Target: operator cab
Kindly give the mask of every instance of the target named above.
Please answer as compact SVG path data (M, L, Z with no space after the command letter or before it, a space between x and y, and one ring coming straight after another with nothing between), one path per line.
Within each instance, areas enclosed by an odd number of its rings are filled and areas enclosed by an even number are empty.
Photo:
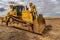
M23 6L14 6L13 10L14 8L14 12L15 10L17 12L17 16L21 16L22 14L22 10L25 10L25 7Z

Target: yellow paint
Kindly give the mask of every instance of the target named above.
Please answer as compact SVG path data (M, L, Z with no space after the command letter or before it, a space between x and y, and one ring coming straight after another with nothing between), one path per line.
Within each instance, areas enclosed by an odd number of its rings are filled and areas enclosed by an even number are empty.
M32 12L31 14L29 10L23 10L22 13L22 19L29 22L33 22L33 21Z

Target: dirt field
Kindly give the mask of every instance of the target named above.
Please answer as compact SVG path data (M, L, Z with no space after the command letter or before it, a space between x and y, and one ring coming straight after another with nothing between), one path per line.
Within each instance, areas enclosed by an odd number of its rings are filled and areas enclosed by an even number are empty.
M51 18L49 19L44 20L46 21L46 28L43 35L39 35L28 32L21 30L10 27L8 27L3 24L3 26L0 22L0 40L60 40L60 18L56 18L52 19Z

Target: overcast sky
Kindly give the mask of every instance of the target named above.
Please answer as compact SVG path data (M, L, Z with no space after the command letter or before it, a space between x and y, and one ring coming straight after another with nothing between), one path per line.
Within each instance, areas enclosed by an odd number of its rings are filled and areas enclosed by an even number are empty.
M38 13L43 14L44 17L60 17L60 0L0 0L0 16L6 16L7 12L9 12L10 11L9 6L11 4L18 4L23 3L23 5L28 5L29 2L33 2L34 5L35 3Z

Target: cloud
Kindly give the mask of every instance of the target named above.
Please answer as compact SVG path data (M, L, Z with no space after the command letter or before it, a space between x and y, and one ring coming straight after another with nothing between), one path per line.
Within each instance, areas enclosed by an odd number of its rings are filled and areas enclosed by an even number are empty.
M10 0L0 0L3 2L8 2Z
M0 8L0 12L6 11L6 9L2 8Z
M16 4L16 2L10 1L11 2L7 2L10 4Z
M10 3L11 4L15 4L18 3L19 4L21 2L25 2L22 4L27 5L28 5L29 2L33 2L34 5L35 3L38 13L42 13L43 15L48 17L49 15L49 18L52 14L52 18L54 16L55 17L59 17L60 13L59 15L60 11L60 1L58 0L14 0L16 1L12 0L0 0L0 6L3 6L2 8L0 7L0 11L4 12L4 13L7 13L9 8ZM2 14L0 14L0 15L4 15ZM5 12L3 11L5 11L7 12ZM1 5L1 3L2 3L2 4ZM4 8L5 8L5 9L4 10ZM8 10L6 10L6 9L7 9Z

